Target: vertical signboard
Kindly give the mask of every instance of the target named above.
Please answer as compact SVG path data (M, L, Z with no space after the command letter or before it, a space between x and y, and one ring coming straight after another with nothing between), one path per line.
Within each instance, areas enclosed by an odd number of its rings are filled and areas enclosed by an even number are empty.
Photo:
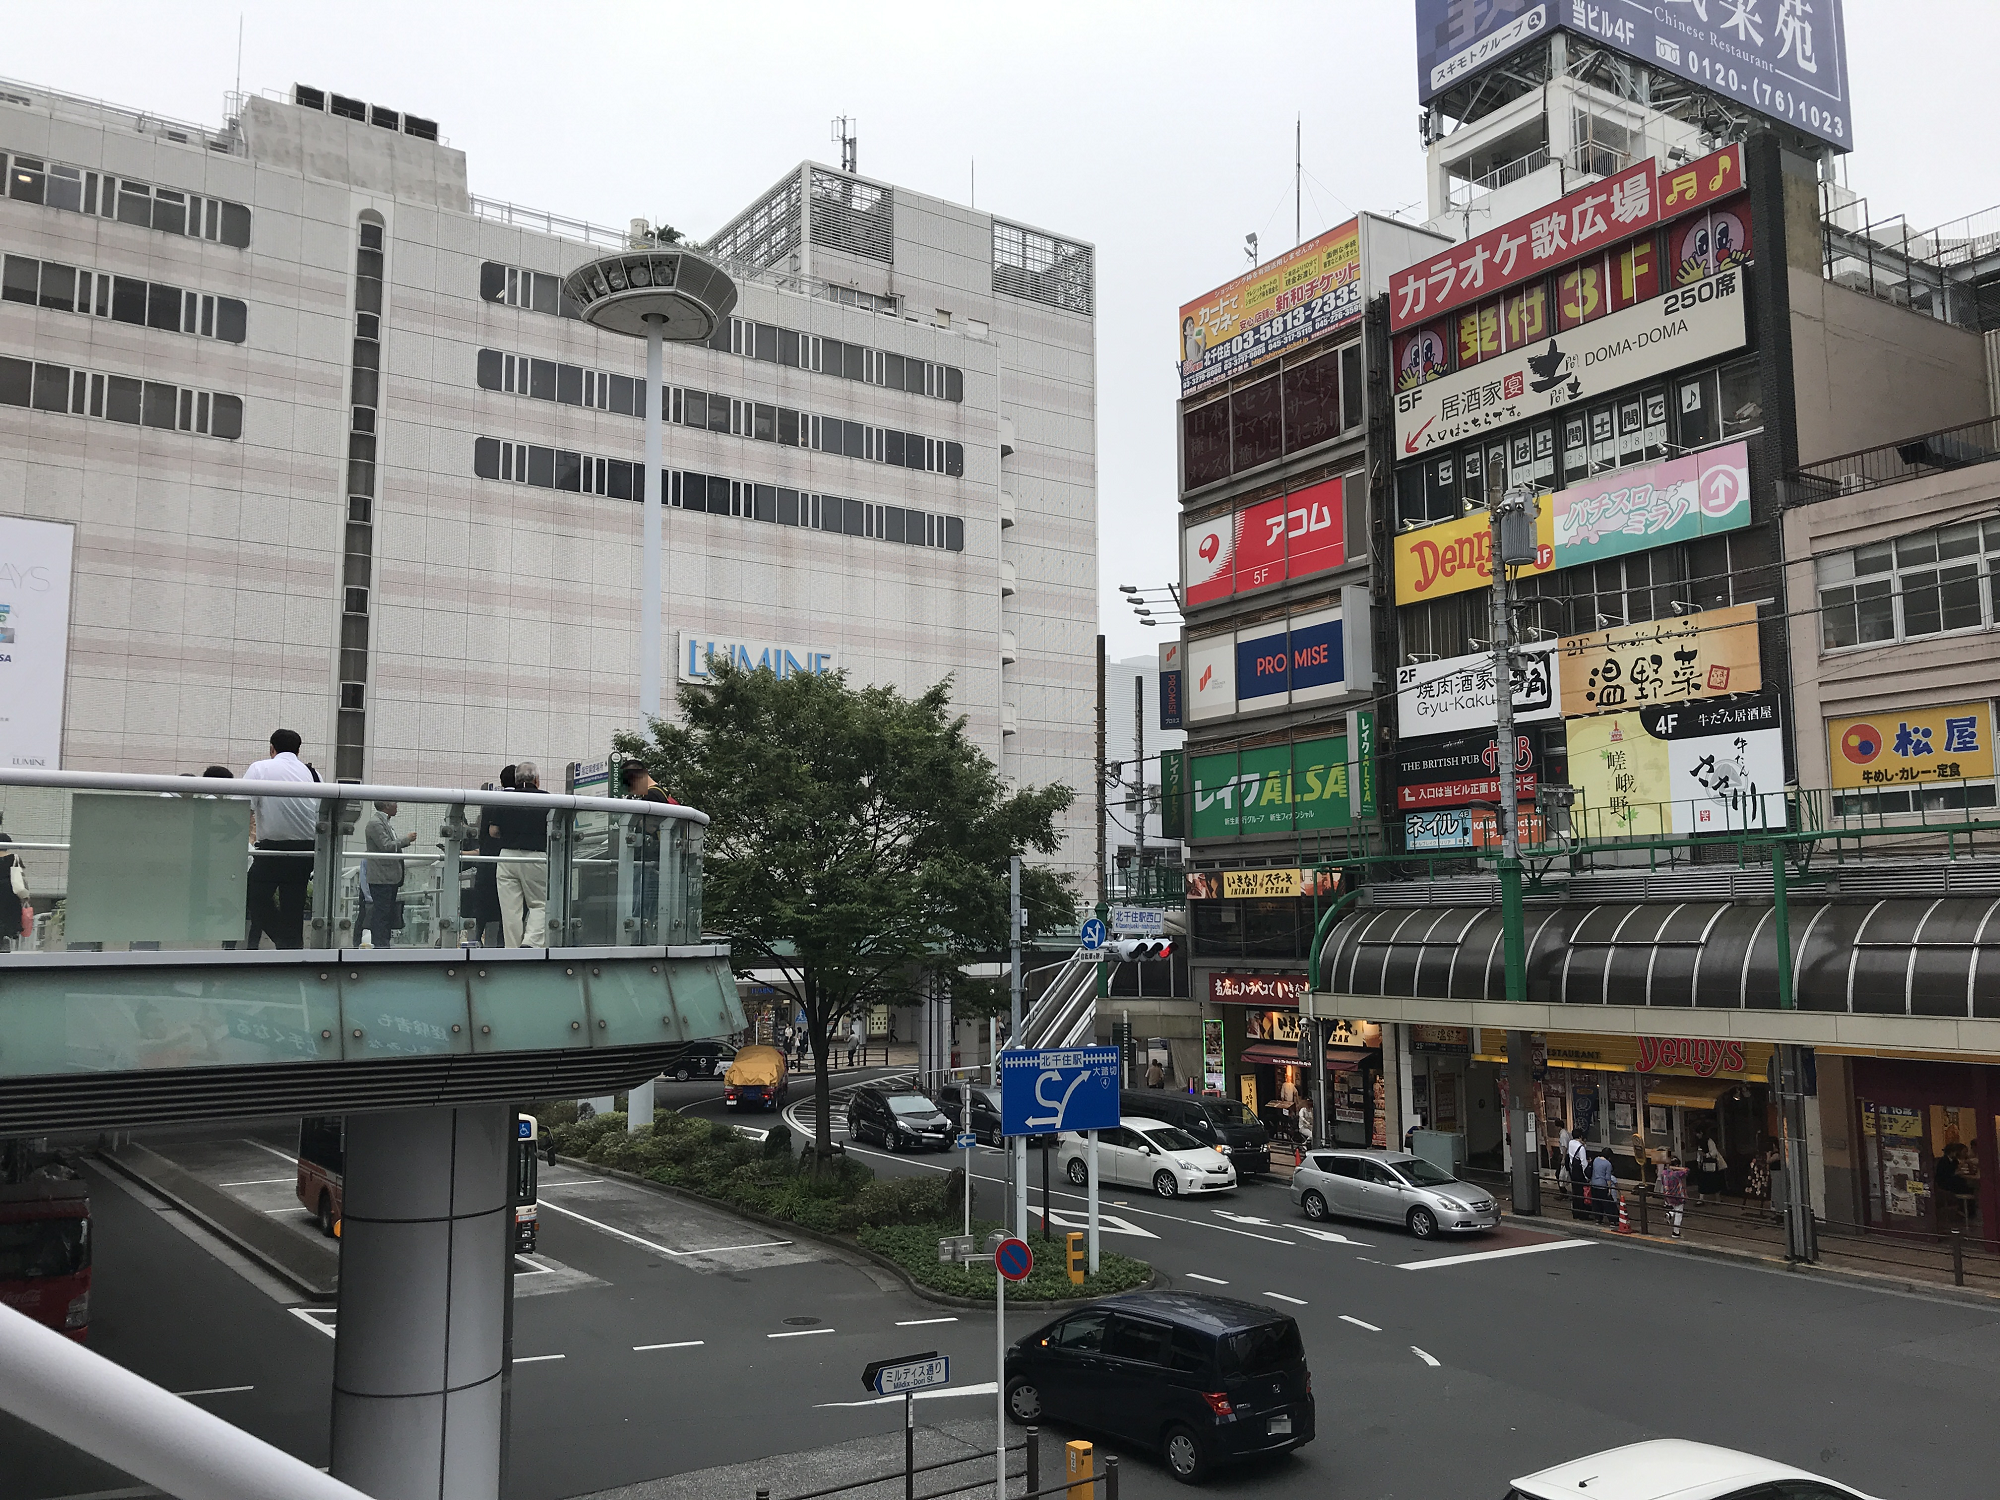
M1377 815L1375 747L1375 716L1371 710L1355 709L1348 713L1348 742L1350 753L1350 780L1352 811L1356 818L1371 818Z
M1179 640L1160 645L1158 678L1159 728L1166 730L1183 728L1184 716L1182 699L1183 681L1183 646Z
M71 524L0 515L0 766L60 769L60 764L75 529ZM0 899L11 900L11 895L0 891Z
M1186 752L1182 750L1161 751L1160 813L1162 837L1169 839L1185 839L1187 835L1186 812Z

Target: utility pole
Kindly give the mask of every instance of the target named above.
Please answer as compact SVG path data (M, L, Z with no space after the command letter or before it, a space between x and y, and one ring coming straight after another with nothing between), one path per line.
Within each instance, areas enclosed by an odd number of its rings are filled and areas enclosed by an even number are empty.
M1501 845L1497 870L1501 892L1506 1000L1517 1003L1525 1000L1525 946L1518 830L1518 790L1512 701L1514 657L1511 568L1536 560L1538 504L1532 490L1516 485L1501 493L1489 492L1492 593L1493 670L1496 698L1496 764L1500 793L1499 830ZM1538 1162L1526 1090L1528 1034L1520 1030L1508 1031L1509 1101L1515 1212L1539 1212Z
M1010 855L1010 1048L1023 1047L1023 978L1021 938L1025 915L1021 903L1021 855ZM1009 1158L1011 1167L1014 1232L1024 1239L1027 1233L1026 1136L1015 1136L1010 1143ZM996 1077L999 1070L996 1057Z
M1108 900L1106 830L1108 814L1106 802L1106 637L1100 633L1097 637L1096 799L1097 831L1097 901L1102 904Z
M1134 675L1134 721L1135 743L1134 756L1136 795L1134 804L1136 811L1135 819L1134 896L1138 894L1137 887L1143 876L1145 845L1145 824L1147 812L1144 734L1144 676Z

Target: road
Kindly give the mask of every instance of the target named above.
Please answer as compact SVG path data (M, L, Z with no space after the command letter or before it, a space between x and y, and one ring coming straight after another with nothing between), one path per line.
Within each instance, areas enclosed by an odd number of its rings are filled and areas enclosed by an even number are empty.
M1696 1437L1768 1453L1884 1496L1987 1497L2000 1451L1982 1380L2000 1366L2000 1312L1617 1245L1512 1230L1473 1242L1421 1246L1399 1231L1349 1224L1307 1226L1279 1186L1256 1182L1225 1202L1165 1202L1127 1190L1106 1201L1107 1244L1153 1260L1173 1285L1277 1306L1298 1317L1316 1377L1319 1440L1288 1460L1217 1477L1217 1493L1492 1499L1513 1476L1584 1452L1658 1434ZM992 1314L927 1304L874 1268L566 1163L544 1173L541 1251L517 1280L514 1422L507 1500L547 1500L895 1429L900 1408L867 1404L857 1376L868 1359L932 1348L952 1355L955 1394L922 1408L926 1415L978 1416L990 1408ZM94 1348L313 1462L325 1463L334 1311L306 1304L136 1189L98 1174ZM279 1162L286 1134L276 1127L154 1143L174 1156L290 1222ZM100 1493L126 1481L13 1426L0 1425L0 1500ZM1142 1497L1183 1493L1147 1455L1128 1455L1125 1492ZM661 1107L720 1115L715 1084L661 1085ZM982 1150L973 1159L984 1211L998 1203L1002 1157ZM946 1162L855 1150L885 1175L941 1170ZM1080 1219L1081 1197L1060 1186L1050 1207ZM1043 1315L1016 1313L1008 1332L1027 1332Z

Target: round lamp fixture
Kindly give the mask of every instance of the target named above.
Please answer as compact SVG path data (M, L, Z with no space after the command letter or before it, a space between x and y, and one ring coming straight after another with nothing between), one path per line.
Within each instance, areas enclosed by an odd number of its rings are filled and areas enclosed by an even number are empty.
M666 341L705 343L730 313L738 299L735 284L723 270L691 252L675 247L607 255L578 267L564 278L564 290L586 322L609 331L643 338L656 326Z

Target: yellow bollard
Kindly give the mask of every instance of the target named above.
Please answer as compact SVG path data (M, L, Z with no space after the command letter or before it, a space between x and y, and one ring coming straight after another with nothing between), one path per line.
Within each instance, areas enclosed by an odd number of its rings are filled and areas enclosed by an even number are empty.
M1068 1278L1076 1285L1082 1285L1086 1278L1087 1264L1086 1236L1083 1232L1071 1231L1066 1236L1066 1257Z
M1090 1441L1072 1440L1065 1444L1065 1478L1069 1486L1065 1500L1094 1500L1094 1449Z

